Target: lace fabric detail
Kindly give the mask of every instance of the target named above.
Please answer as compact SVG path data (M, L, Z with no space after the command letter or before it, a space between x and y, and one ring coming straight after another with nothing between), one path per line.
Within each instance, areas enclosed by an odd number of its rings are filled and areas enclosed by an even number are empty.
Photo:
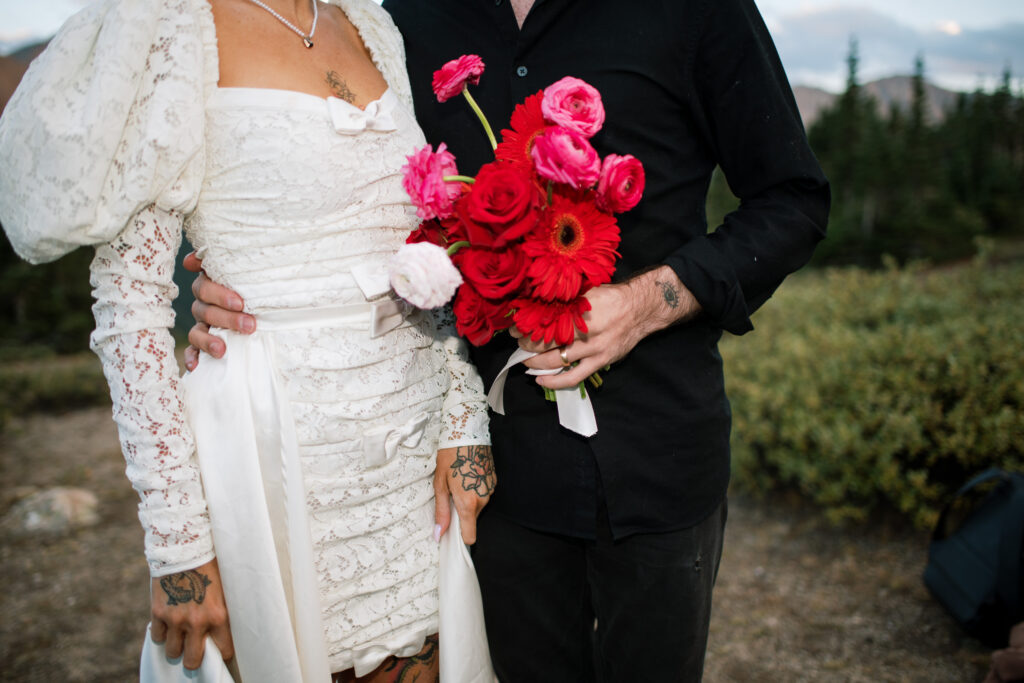
M217 89L216 31L207 0L97 0L68 23L27 75L0 123L0 156L10 163L0 171L0 217L19 253L33 261L51 260L82 244L98 245L92 267L97 328L90 339L109 381L128 476L138 493L148 561L154 577L195 567L213 558L210 524L196 463L194 437L185 420L171 335L174 263L183 225L212 277L240 292L252 313L364 302L350 270L356 263L381 268L418 222L399 181L406 155L426 142L415 123L401 39L387 14L370 0L335 0L357 28L395 96L397 131L345 134L334 129L325 99L299 93L254 89L258 104L250 107L233 89ZM414 653L437 626L437 546L432 539L434 455L439 447L490 443L481 383L446 313L419 312L385 336L371 340L364 326L273 331L276 367L285 380L295 419L329 653L334 671L365 664L366 652ZM387 447L383 463L366 459L371 435Z
M168 331L175 318L170 305L178 290L172 280L175 258L181 239L182 215L159 210L152 205L137 214L129 227L110 243L98 247L90 270L96 303L93 308L97 326L91 337L91 346L101 359L111 390L113 413L127 465L126 473L140 496L139 516L145 531L145 547L151 573L156 576L192 568L213 559L210 525L194 453L193 438L183 416L173 338Z

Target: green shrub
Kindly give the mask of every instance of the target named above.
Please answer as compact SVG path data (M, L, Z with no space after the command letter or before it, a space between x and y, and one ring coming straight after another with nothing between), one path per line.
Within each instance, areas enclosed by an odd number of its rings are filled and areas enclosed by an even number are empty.
M992 465L1024 470L1024 305L1024 265L993 266L979 261L969 266L928 270L921 266L881 270L837 269L806 273L793 277L755 317L756 331L741 339L726 337L721 345L734 417L733 450L734 484L744 491L796 490L823 507L832 521L862 521L875 510L894 509L921 528L933 524L946 498L971 475Z
M31 359L10 360L11 352L6 353L8 357L0 366L0 432L7 418L39 411L60 411L84 406L110 404L109 391L99 359L89 351L67 356L39 357L38 349Z

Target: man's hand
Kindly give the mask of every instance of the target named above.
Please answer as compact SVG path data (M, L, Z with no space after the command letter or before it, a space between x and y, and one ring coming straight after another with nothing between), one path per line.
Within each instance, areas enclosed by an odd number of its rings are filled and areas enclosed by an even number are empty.
M151 580L152 640L157 643L164 643L167 657L174 659L183 655L183 664L186 669L198 669L203 660L206 634L211 636L226 662L234 656L233 643L229 627L228 615L221 584L216 559L197 568L160 577Z
M513 327L511 334L519 338L519 347L539 354L523 364L535 369L554 369L565 366L564 360L578 365L562 373L537 377L537 383L545 388L557 389L575 386L596 372L626 356L643 338L670 325L693 318L701 311L700 305L669 267L664 266L637 276L622 284L610 284L592 289L585 295L591 304L591 310L583 315L589 330L585 333L577 332L575 340L565 347L533 342Z
M256 330L256 321L253 316L243 313L244 303L242 299L237 293L210 280L202 269L202 261L192 252L184 258L183 265L189 271L199 273L192 285L192 292L196 299L192 306L192 313L197 322L189 331L188 338L190 345L185 351L185 363L188 370L192 371L197 367L200 349L217 358L222 357L225 351L223 340L209 333L210 327L228 329L248 334Z
M461 523L462 539L468 545L476 542L476 519L489 500L497 483L490 446L475 445L441 449L437 453L437 462L434 479L435 503L435 539L438 540L447 531L450 524L450 506L448 502L449 494L453 497L457 514Z

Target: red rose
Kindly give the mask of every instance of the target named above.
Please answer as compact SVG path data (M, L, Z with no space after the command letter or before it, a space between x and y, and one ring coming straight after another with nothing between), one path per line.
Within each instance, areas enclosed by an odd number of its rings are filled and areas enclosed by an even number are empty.
M585 334L588 329L582 315L592 308L589 300L581 296L569 302L545 302L530 298L520 299L513 302L516 311L513 317L516 327L535 342L554 343L562 346L571 343L575 337L576 329Z
M489 341L497 331L510 327L512 323L511 317L508 316L509 306L508 302L496 302L483 298L468 282L459 287L454 300L453 309L456 320L456 331L475 346L481 346Z
M447 248L456 242L468 240L463 223L454 217L438 219L421 222L417 229L411 232L405 243L412 243L427 242Z
M458 267L466 281L470 282L483 297L494 299L502 299L514 296L525 280L525 258L521 248L491 249L470 247L459 251L455 258Z
M445 230L437 220L422 221L419 226L407 236L406 243L411 244L425 242L444 247L447 247L447 235Z
M496 161L483 165L476 177L476 181L465 200L465 216L478 226L466 225L470 241L475 246L500 247L523 236L537 223L544 199L540 189L526 173L512 163Z

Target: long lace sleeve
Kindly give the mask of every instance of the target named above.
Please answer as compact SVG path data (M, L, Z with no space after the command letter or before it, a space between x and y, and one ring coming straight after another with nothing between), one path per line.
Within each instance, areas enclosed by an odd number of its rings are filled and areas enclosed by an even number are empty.
M115 241L97 248L90 272L96 302L93 309L97 325L90 344L101 359L111 390L113 409L130 480L140 496L139 516L146 534L145 548L152 575L159 576L198 566L214 557L210 526L195 457L192 435L184 419L178 379L180 373L174 354L174 343L169 330L175 320L171 304L178 291L172 280L175 257L181 241L182 214L160 210L151 205L137 214Z
M472 445L490 445L487 406L482 381L475 367L469 360L465 342L455 331L454 319L450 306L430 311L434 318L435 330L435 346L445 357L451 380L449 388L445 396L442 413L442 428L438 448Z

